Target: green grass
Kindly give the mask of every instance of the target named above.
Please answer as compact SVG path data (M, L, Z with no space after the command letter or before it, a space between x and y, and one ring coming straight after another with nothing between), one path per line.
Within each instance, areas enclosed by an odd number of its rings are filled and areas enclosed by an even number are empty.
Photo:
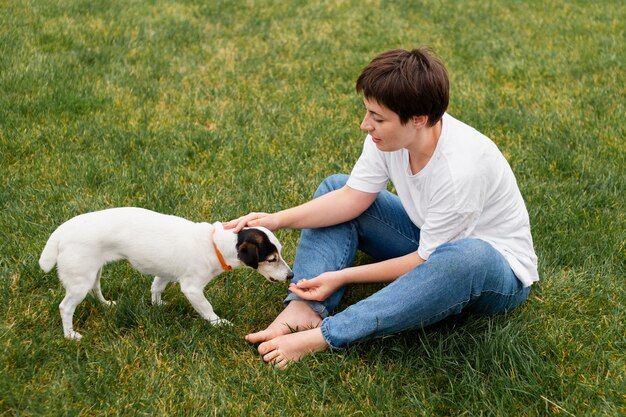
M626 47L626 8L622 2L464 1L385 2L381 1L94 1L1 1L0 7L0 415L448 415L453 416L626 415L626 263ZM271 285L249 269L226 273L207 286L206 293L219 314L236 324L232 329L211 328L193 310L175 285L163 294L169 305L156 309L149 304L150 279L120 263L105 269L102 291L119 305L107 310L90 298L78 307L74 322L85 338L77 344L63 339L58 307L64 293L54 273L44 274L36 264L49 232L75 214L116 206L140 206L201 221L227 220L251 211L273 211L306 201L323 178L334 172L349 172L361 149L361 99L354 91L355 77L374 55L389 48L431 45L448 65L451 81L450 113L492 137L512 164L529 210L542 278L523 307L507 316L468 318L366 343L346 351L315 354L282 373L267 366L242 336L269 323L281 308L285 285ZM279 230L287 260L292 261L299 233ZM354 287L345 302L354 301L373 289Z

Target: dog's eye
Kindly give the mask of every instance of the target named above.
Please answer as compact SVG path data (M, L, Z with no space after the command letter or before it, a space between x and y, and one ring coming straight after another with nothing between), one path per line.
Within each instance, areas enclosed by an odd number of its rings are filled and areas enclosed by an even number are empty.
M266 260L268 261L266 262L274 263L272 262L277 262L278 259L276 258L271 258Z

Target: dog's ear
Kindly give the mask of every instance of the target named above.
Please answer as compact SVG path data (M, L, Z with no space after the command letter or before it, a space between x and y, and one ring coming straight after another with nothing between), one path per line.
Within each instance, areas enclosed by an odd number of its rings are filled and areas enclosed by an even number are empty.
M238 258L245 264L250 267L254 269L258 269L259 258L258 247L255 243L247 242L243 242L238 248Z

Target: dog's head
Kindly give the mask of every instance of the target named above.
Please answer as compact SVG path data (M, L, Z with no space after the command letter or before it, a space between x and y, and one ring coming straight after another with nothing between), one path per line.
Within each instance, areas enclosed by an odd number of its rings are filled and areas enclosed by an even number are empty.
M237 242L236 246L238 258L246 265L255 269L270 281L274 282L279 281L284 281L293 277L293 273L290 268L281 256L281 246L279 241L271 231L263 227L255 227L241 230L238 234Z

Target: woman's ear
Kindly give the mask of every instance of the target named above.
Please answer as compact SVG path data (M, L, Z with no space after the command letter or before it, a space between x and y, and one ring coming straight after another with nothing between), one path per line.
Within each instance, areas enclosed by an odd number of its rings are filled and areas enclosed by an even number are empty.
M426 115L423 115L419 116L413 116L411 117L411 121L416 128L423 128L427 126L428 124L428 116Z

